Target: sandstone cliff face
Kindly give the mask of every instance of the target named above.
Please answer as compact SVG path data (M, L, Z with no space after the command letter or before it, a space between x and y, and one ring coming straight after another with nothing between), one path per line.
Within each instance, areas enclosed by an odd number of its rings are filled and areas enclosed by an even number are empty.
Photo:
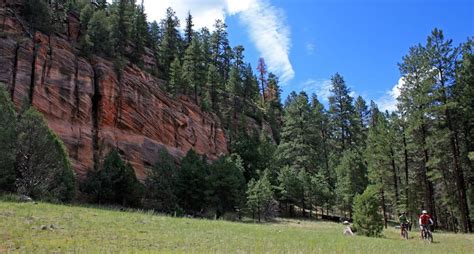
M202 154L206 154L211 160L227 152L227 145L224 133L216 116L202 111L188 97L171 98L159 89L163 82L132 65L125 66L121 71L116 71L112 63L104 59L96 57L89 61L78 56L73 41L77 40L78 28L74 23L75 17L69 17L68 36L47 36L38 32L30 38L26 36L21 23L14 15L3 7L3 26L0 31L5 35L0 40L0 81L6 85L17 108L28 101L44 115L52 129L65 143L75 170L79 176L84 176L86 172L99 164L111 148L117 148L132 165L138 177L144 179L146 168L153 165L159 149L165 148L176 157L181 157L191 148Z

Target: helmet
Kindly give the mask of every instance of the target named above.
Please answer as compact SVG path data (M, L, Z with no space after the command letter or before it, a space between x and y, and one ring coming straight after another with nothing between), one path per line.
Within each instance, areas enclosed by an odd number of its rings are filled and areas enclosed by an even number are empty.
M428 211L424 210L423 209L422 214L427 214L427 212Z
M401 214L405 215L406 213L404 210Z

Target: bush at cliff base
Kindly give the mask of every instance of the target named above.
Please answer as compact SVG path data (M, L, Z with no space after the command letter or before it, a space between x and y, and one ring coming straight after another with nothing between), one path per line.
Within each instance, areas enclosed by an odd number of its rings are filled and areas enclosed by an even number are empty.
M366 189L362 194L356 196L354 200L354 225L358 233L363 235L370 236L380 236L383 226L382 216L379 212L379 208L378 189L374 185L369 185Z

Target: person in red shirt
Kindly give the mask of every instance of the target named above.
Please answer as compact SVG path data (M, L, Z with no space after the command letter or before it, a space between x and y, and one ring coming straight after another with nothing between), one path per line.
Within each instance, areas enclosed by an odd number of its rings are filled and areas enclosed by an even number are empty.
M426 210L423 210L421 216L420 214L419 221L421 237L423 238L423 227L428 227L428 225L433 225L433 222L430 215L428 214Z

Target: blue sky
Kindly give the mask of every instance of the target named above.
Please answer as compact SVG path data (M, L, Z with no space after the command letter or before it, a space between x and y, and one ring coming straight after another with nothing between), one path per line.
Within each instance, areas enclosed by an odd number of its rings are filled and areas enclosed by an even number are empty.
M367 101L374 100L384 109L393 109L397 90L393 88L399 81L400 77L397 64L407 52L410 46L424 42L432 29L437 27L443 30L447 38L452 38L456 45L464 41L470 36L474 36L474 1L470 0L348 0L203 0L200 1L182 0L155 1L148 0L144 3L150 19L160 19L166 6L171 6L176 10L179 17L183 17L189 9L194 15L197 26L210 26L216 18L224 18L228 26L229 38L232 45L242 44L245 48L246 60L255 66L259 57L264 57L270 69L281 77L284 99L292 90L314 92L324 101L328 94L330 76L337 72L344 76L347 84L356 95L362 95Z

